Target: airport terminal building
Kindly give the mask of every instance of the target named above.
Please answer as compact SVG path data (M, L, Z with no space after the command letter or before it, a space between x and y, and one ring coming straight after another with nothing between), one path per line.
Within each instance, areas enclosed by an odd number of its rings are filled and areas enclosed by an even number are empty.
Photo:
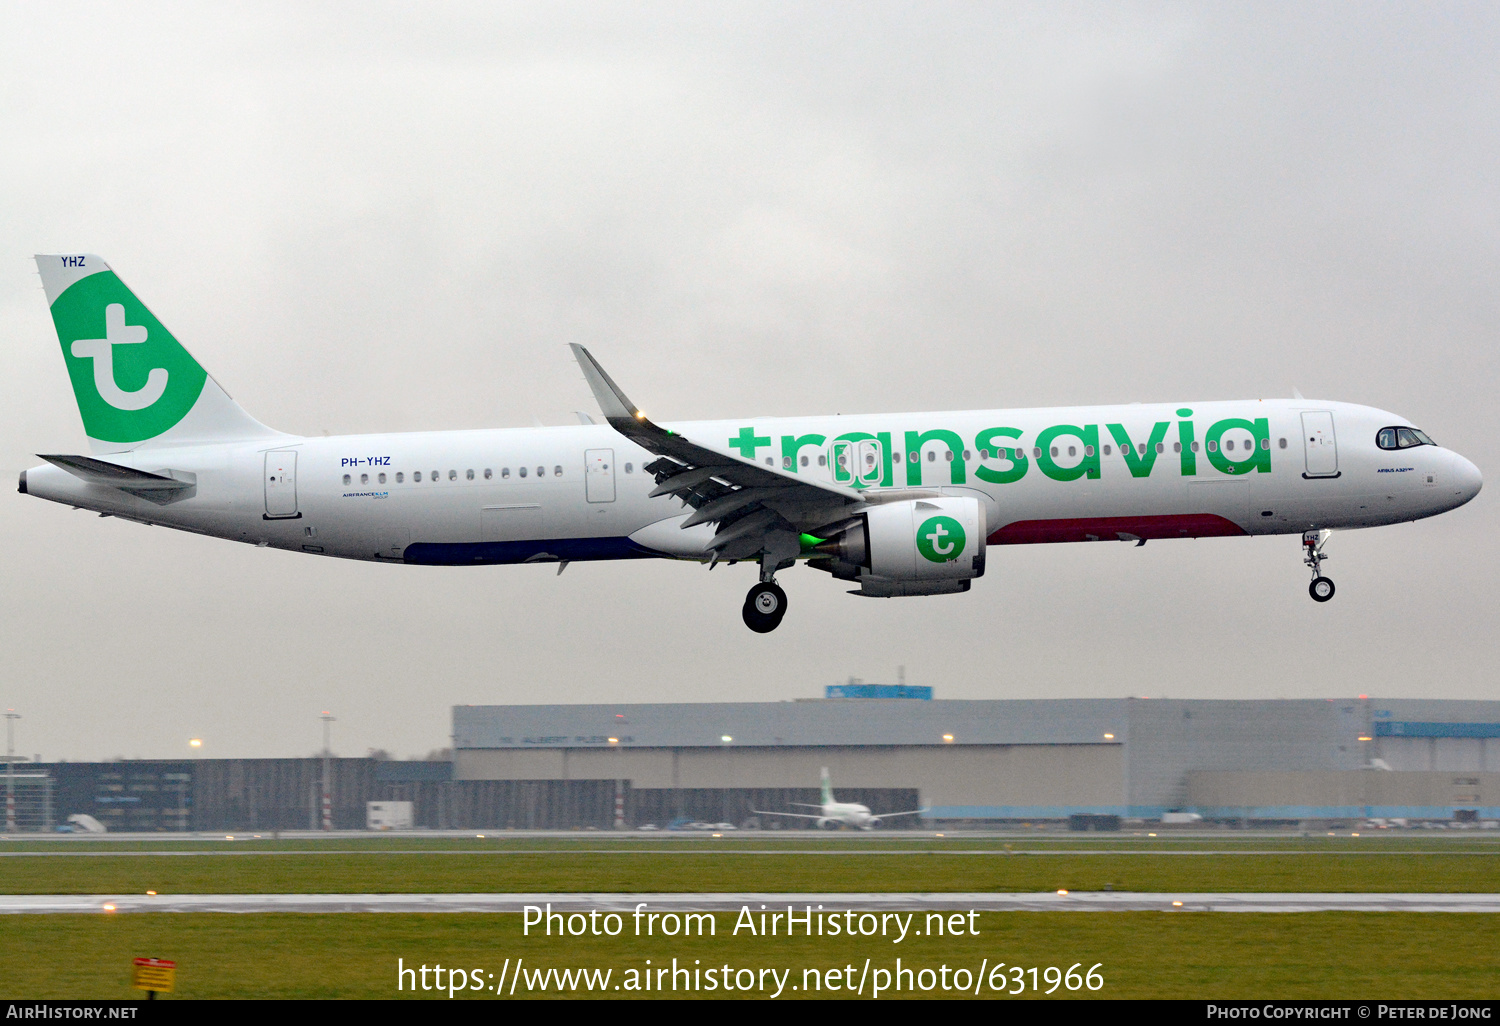
M766 703L462 706L453 709L454 781L618 781L630 826L680 817L741 823L758 811L788 809L787 803L816 801L820 766L828 766L839 801L862 801L875 812L922 808L927 822L1060 820L1085 814L1153 819L1171 811L1195 812L1207 820L1253 822L1394 818L1476 822L1500 817L1500 702L1390 699L1222 701L1151 699L947 700L839 698Z

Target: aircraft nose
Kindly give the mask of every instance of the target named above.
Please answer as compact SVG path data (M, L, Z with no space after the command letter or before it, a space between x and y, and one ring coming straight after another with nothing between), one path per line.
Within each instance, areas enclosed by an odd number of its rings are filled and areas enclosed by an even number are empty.
M1474 498L1482 488L1482 476L1477 466L1457 453L1452 453L1453 466L1452 473L1458 490L1462 496L1462 501L1466 502Z

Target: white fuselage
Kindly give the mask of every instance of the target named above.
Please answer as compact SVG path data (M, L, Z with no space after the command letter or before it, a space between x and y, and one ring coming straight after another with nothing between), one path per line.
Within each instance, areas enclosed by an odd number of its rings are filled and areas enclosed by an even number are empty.
M872 815L870 809L863 804L834 802L825 802L822 807L822 818L819 825L825 823L846 825L865 830L873 829L879 822L878 818Z
M1477 468L1455 452L1431 444L1390 451L1376 445L1378 430L1410 422L1373 408L1305 399L739 420L668 425L681 436L738 458L849 486L834 463L851 453L866 459L865 478L851 485L870 492L920 488L981 499L989 544L1274 534L1385 525L1432 516L1468 502L1482 485ZM444 565L650 557L706 559L712 524L679 531L677 523L688 511L675 496L647 497L657 482L644 468L656 458L607 425L275 439L193 446L154 446L108 455L109 462L194 482L161 504L85 480L50 464L27 470L21 487L30 494L94 511L254 544L345 558Z

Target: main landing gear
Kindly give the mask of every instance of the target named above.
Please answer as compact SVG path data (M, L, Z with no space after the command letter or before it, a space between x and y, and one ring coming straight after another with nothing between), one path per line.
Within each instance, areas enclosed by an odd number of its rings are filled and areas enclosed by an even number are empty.
M786 613L787 601L785 592L773 581L758 583L748 592L742 612L745 624L753 631L760 633L768 633L778 627Z
M1332 580L1321 574L1321 562L1329 557L1322 550L1333 533L1328 528L1318 531L1304 532L1302 539L1304 554L1303 562L1310 568L1313 578L1309 586L1309 594L1316 601L1320 603L1329 601L1335 593L1335 586Z
M760 583L749 590L742 612L743 621L753 631L764 634L775 630L784 618L787 607L787 595L775 582L775 575L778 571L794 565L800 549L800 541L797 535L789 531L778 531L767 536L760 558Z

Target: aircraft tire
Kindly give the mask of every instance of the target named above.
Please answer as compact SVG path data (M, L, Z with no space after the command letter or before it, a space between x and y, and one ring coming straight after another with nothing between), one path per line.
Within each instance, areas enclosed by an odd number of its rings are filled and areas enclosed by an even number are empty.
M1320 603L1329 601L1335 593L1335 586L1330 578L1320 576L1313 579L1309 586L1309 594L1316 601Z
M776 628L784 617L787 606L787 599L784 591L774 583L761 583L752 588L748 593L742 612L742 616L746 625L753 631L760 633L768 633Z

